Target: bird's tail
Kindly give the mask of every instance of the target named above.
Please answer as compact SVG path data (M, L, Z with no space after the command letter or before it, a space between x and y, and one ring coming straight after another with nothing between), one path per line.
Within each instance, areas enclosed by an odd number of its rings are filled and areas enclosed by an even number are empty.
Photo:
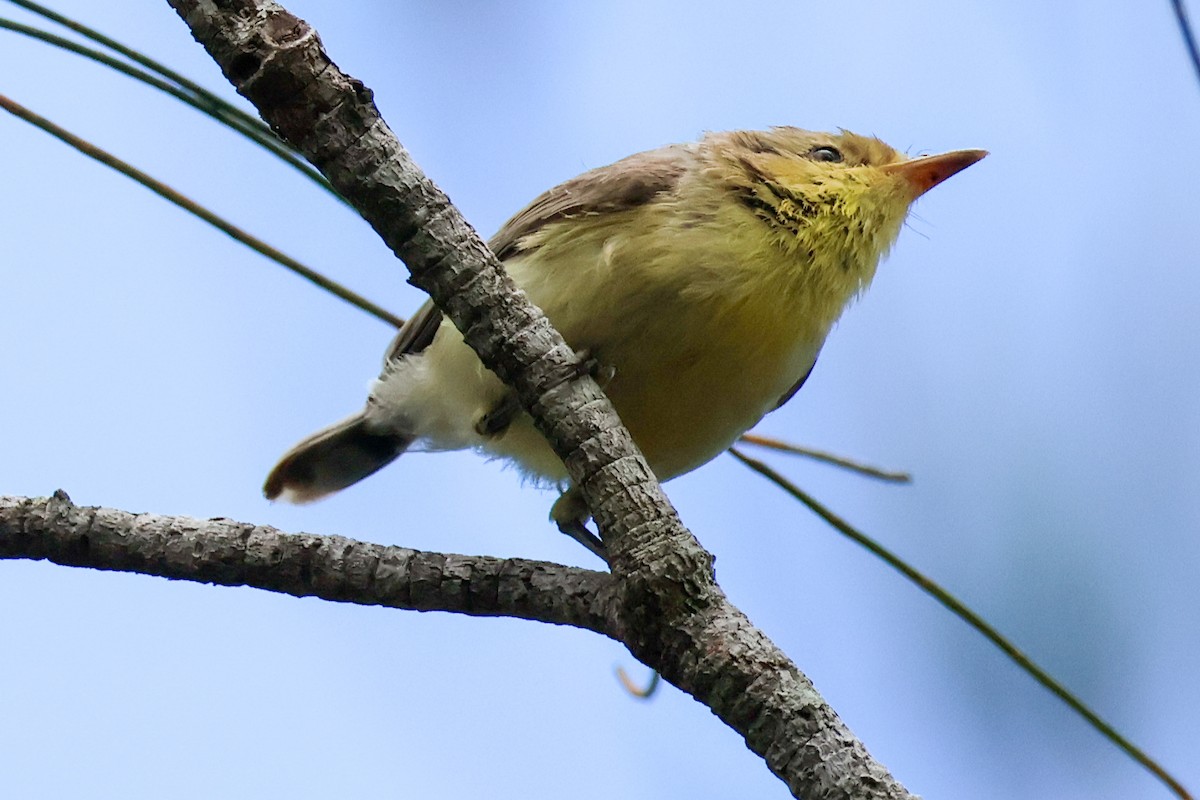
M291 449L270 472L263 487L264 494L269 501L280 498L288 502L299 503L312 502L349 486L381 469L404 452L414 438L391 432L382 433L370 430L365 413L361 412L309 436Z

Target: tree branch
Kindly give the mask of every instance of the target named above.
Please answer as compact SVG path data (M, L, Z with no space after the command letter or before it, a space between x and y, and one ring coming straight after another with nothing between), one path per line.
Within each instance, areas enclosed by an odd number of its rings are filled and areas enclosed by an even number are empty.
M201 520L74 505L61 489L49 498L0 497L0 559L48 560L59 565L128 572L228 586L245 586L296 596L420 611L441 610L476 616L504 616L578 627L611 636L612 577L604 573L533 560L434 553L358 541L344 537L285 533L272 528L222 519Z
M457 326L485 364L513 387L584 493L606 543L614 570L630 550L652 547L683 554L710 569L711 559L681 525L652 473L594 380L580 373L574 352L505 274L496 258L439 188L423 174L380 116L369 89L334 66L313 29L275 3L264 0L211 1L169 0L238 91L253 103L272 128L305 155L352 204L410 270L410 282L426 291Z
M714 581L711 557L682 526L653 475L595 382L577 369L574 352L506 276L498 262L441 191L417 167L380 117L366 86L336 69L310 26L269 0L169 0L239 92L252 102L270 125L303 153L355 207L410 269L411 282L429 292L489 368L512 386L585 495L608 549L613 576L609 634L623 642L635 656L710 708L745 739L798 798L909 798L907 792L870 756L792 662L730 604Z

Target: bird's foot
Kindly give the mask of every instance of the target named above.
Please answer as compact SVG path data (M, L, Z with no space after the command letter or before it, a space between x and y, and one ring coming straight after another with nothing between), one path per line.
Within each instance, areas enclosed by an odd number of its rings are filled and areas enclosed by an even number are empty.
M508 392L503 397L500 402L489 411L479 418L475 425L476 432L483 436L490 438L503 433L511 424L515 418L522 410L517 395L513 392Z
M601 388L605 389L617 374L614 366L602 364L599 359L593 356L591 349L576 350L577 366L577 375L589 375L595 379Z
M561 532L579 543L607 564L608 560L606 549L601 539L587 527L586 522L590 515L586 502L577 488L571 487L561 495L551 508L550 516Z

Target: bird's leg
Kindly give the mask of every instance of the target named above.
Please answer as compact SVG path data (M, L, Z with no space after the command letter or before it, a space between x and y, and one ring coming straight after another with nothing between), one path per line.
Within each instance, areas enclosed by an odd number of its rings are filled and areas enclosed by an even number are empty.
M481 435L489 438L504 432L522 410L519 400L515 392L509 391L502 398L499 403L486 413L476 422L475 431ZM576 369L578 375L590 374L604 390L617 373L614 367L603 365L592 355L590 349L576 351Z
M576 487L571 487L562 494L552 507L550 516L562 533L572 538L606 563L608 563L607 553L602 540L585 525L590 513L582 494Z
M505 431L522 409L518 398L515 392L509 391L502 398L499 403L486 413L477 421L475 426L476 432L485 437L493 437Z
M558 524L560 531L579 543L603 561L608 564L607 552L601 539L589 529L583 521L575 520L570 522Z
M590 515L590 510L580 491L574 486L564 492L552 507L550 515L561 532L575 540L607 564L608 560L606 549L601 539L587 527L586 523ZM588 348L575 351L577 376L588 375L594 378L603 391L617 374L615 368L601 363Z
M607 563L607 554L602 540L587 527L586 523L591 514L581 493L573 486L563 493L553 506L550 515L560 531L581 544L592 553ZM494 407L478 419L474 429L481 435L489 438L503 433L522 410L519 400L515 392L508 391ZM576 351L576 367L578 375L590 374L603 389L616 376L615 368L601 364L588 349Z
M578 375L588 374L594 378L602 389L606 388L616 375L616 367L602 364L592 353L591 349L585 348L576 352Z

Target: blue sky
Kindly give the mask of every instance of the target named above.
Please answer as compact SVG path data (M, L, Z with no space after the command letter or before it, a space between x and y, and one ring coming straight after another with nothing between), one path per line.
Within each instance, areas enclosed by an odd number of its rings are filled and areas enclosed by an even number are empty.
M982 146L993 155L923 198L871 291L843 317L806 389L758 430L914 472L911 488L884 487L810 463L771 460L808 490L958 593L1125 732L1200 789L1200 283L1196 188L1200 167L1200 85L1190 70L1167 3L639 3L298 2L287 6L316 26L337 64L368 84L396 134L485 236L544 187L633 152L715 130L785 124L873 133L912 153ZM787 797L786 788L707 710L669 686L646 704L623 694L612 669L643 670L616 644L580 631L521 622L369 609L139 577L9 561L0 565L0 735L5 793L15 797L527 797L624 798ZM420 548L595 563L544 520L553 497L473 454L413 455L340 496L302 509L266 503L258 491L266 471L294 440L358 407L390 334L388 328L289 275L125 179L8 116L1 117L0 406L0 492L41 496L63 487L78 504L249 521ZM923 797L1165 798L1167 792L939 606L727 457L666 486L685 521L717 558L718 579L733 600L796 660L880 760ZM422 299L365 223L247 144L180 105L83 61L0 31L0 91L123 157L308 263L405 315ZM231 95L219 73L165 3L58 1L55 6Z

